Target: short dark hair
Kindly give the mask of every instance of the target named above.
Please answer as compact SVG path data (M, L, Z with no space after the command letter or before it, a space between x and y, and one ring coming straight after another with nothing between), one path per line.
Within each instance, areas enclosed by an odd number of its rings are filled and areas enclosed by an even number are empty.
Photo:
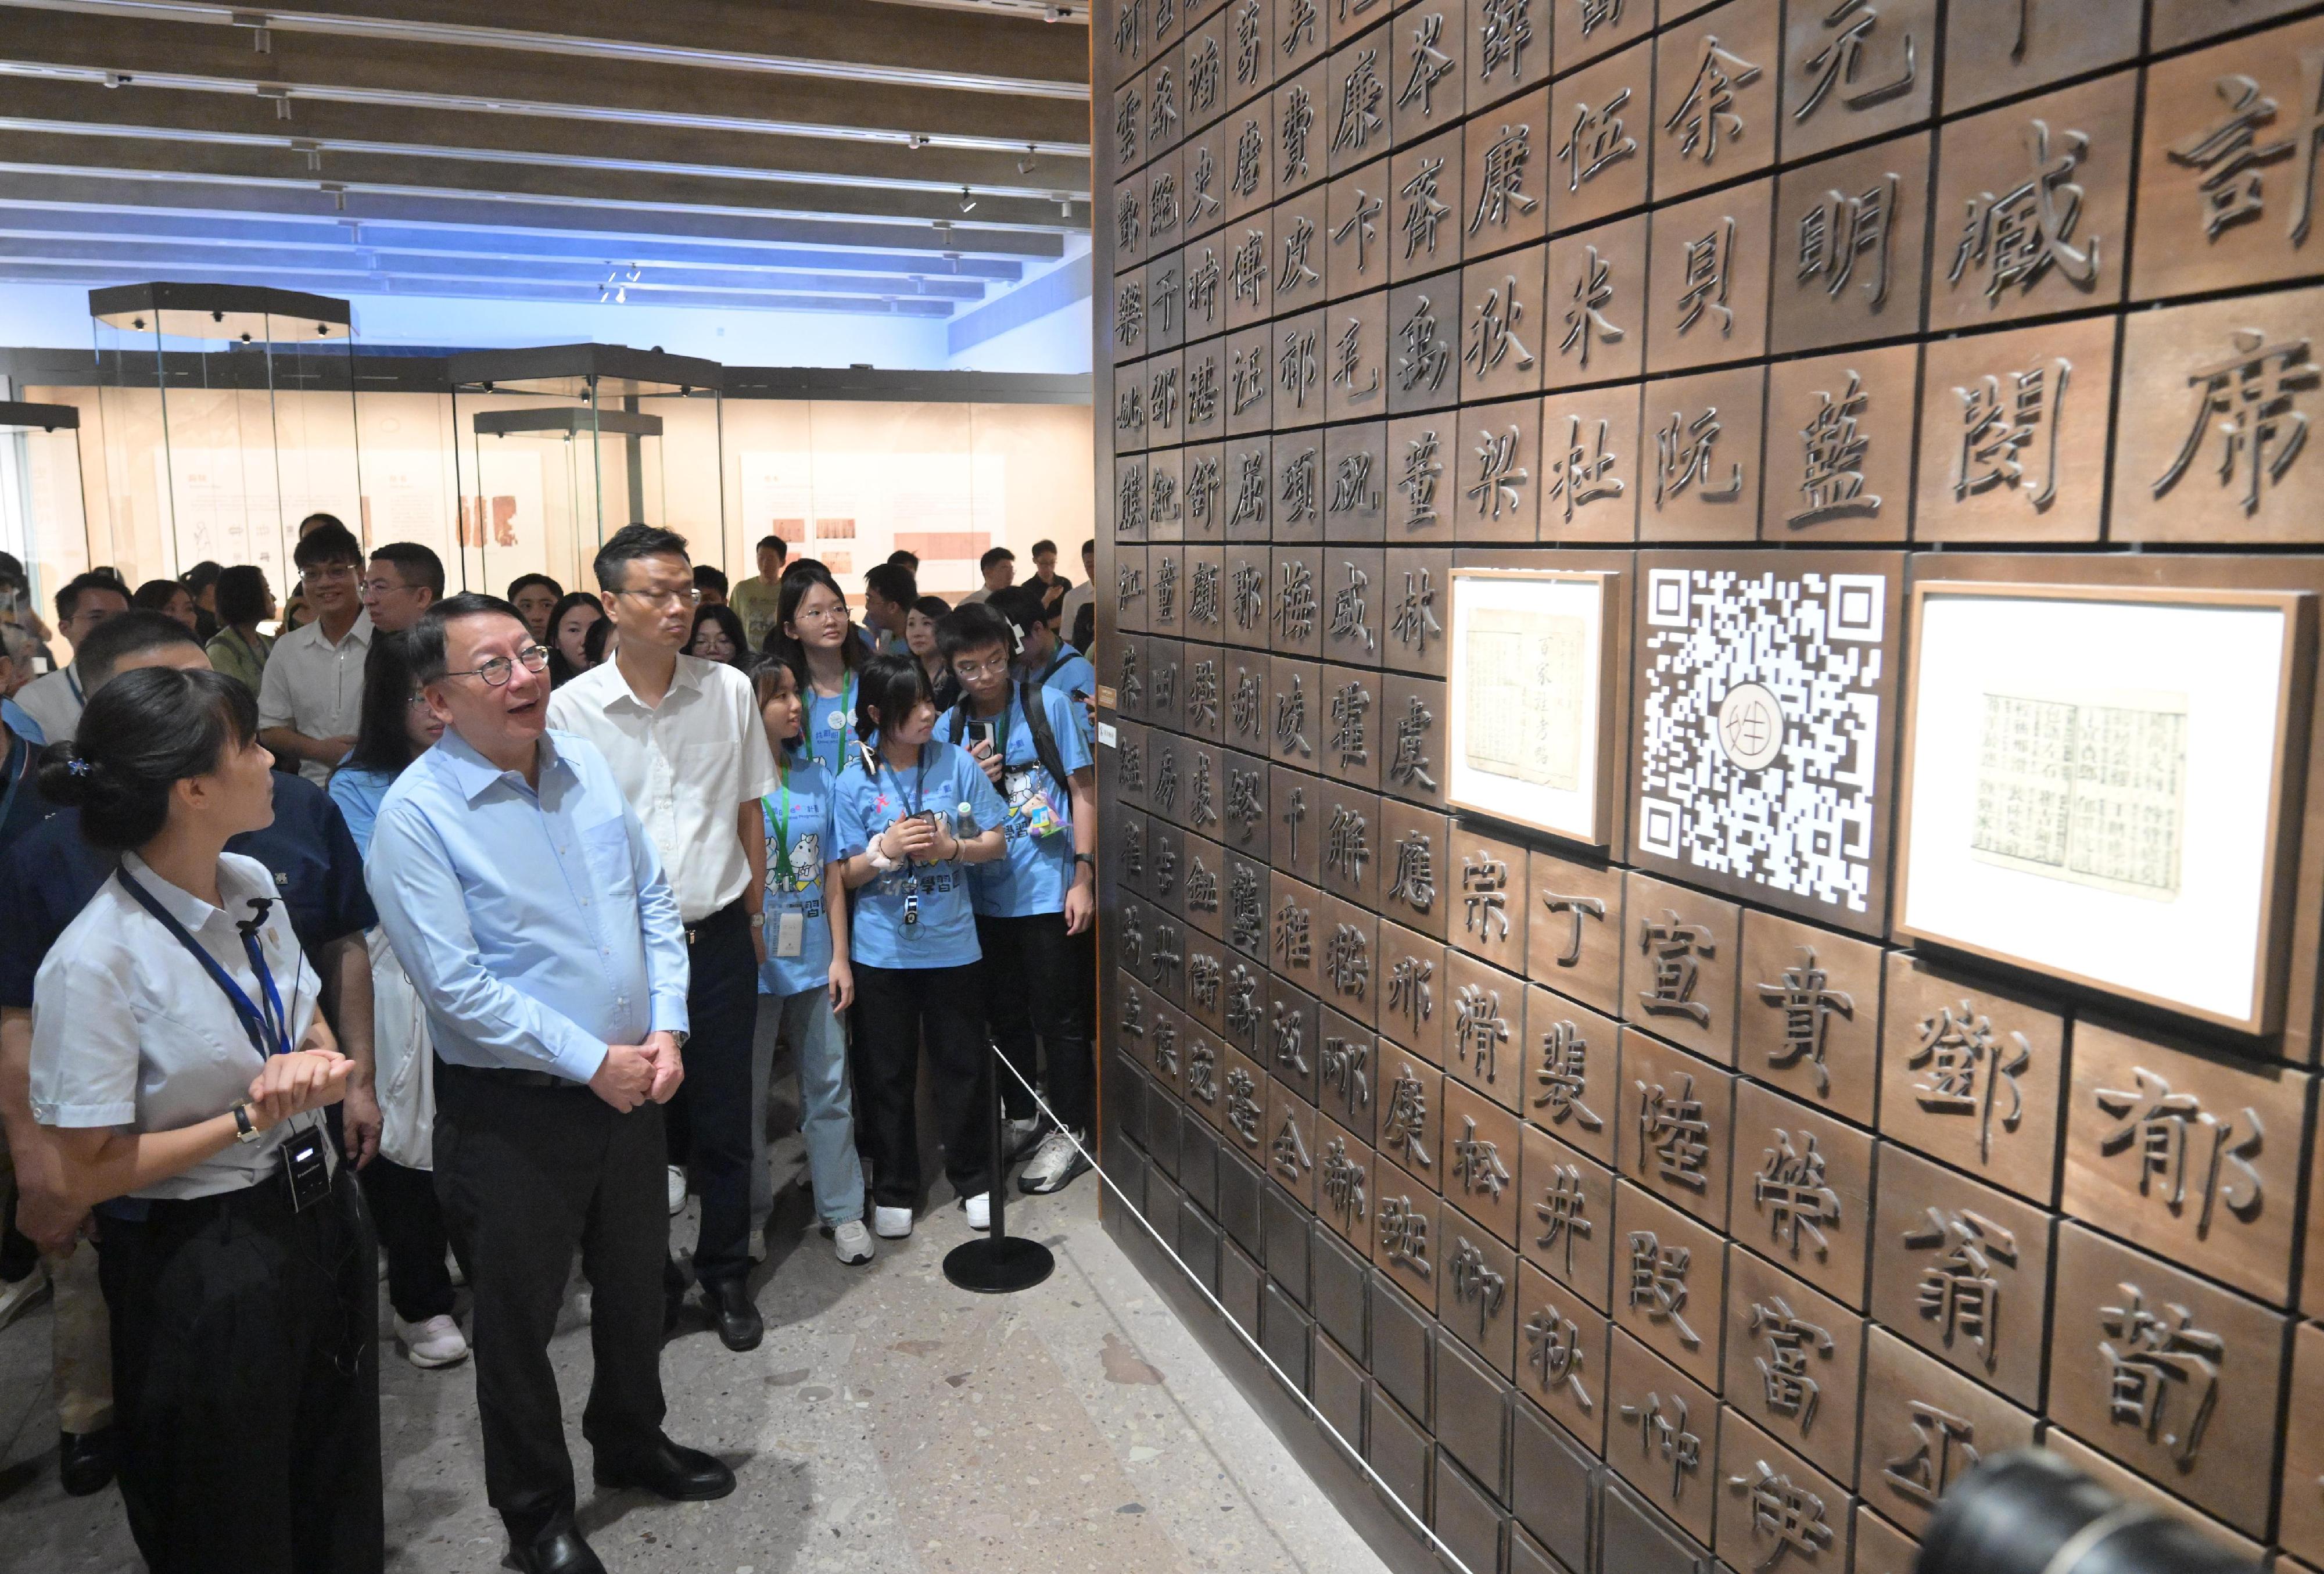
M922 699L934 704L933 687L918 658L907 654L872 656L859 670L857 737L867 743L885 721L908 716Z
M916 577L911 570L891 561L876 565L866 572L864 581L867 593L875 592L887 601L908 606L918 598Z
M217 583L216 612L221 626L229 627L259 621L267 616L268 588L263 568L251 565L236 565L222 569Z
M302 517L297 529L303 533L310 524L318 528L336 527L343 530L346 529L343 520L334 514L327 511L318 511Z
M905 567L917 575L921 561L918 554L899 548L890 554L886 562Z
M537 585L544 587L558 600L562 601L567 594L559 582L547 574L535 572L521 575L509 583L505 598L512 604L520 594L529 586Z
M157 667L136 670L91 694L75 741L50 748L41 767L40 791L50 802L79 809L79 833L94 847L116 853L147 844L165 828L174 783L217 770L228 747L246 748L258 735L257 703L244 685L215 670Z
M132 608L165 612L179 594L192 594L180 581L164 578L151 580L138 586L130 598Z
M365 658L363 690L356 736L346 762L357 768L390 773L401 772L416 756L406 724L415 679L411 665L408 633L376 632Z
M612 636L613 623L610 618L601 617L598 621L589 625L584 635L584 655L593 665L604 661L605 647Z
M803 559L782 575L777 618L764 637L764 651L790 659L804 671L809 668L803 643L785 631L796 621L798 605L816 584L829 589L845 606L846 596L826 567L816 559ZM840 643L843 664L850 670L861 669L863 659L863 644L857 639L851 613L848 633Z
M761 538L755 545L754 551L766 549L771 548L778 553L779 558L788 557L788 545L779 535L770 534Z
M364 551L356 538L336 520L321 525L298 541L293 551L293 564L303 571L309 568L343 563L360 566L364 561Z
M1019 646L1018 634L1010 619L990 603L967 603L945 614L938 621L936 631L937 649L948 665L958 654L997 644L1012 658Z
M730 606L720 604L707 604L696 607L686 643L688 654L705 621L718 624L735 653L729 664L743 667L751 661L752 654L742 620Z
M931 594L918 597L911 604L909 611L939 621L953 611L952 604L942 598Z
M92 570L78 575L69 581L56 593L55 604L60 622L69 622L74 616L82 595L92 591L107 592L122 595L125 602L129 594L128 589L116 575L108 570Z
M693 565L693 579L697 589L712 589L723 595L728 593L730 586L728 576L722 569L708 564Z
M1031 548L1031 554L1037 558L1045 553L1054 555L1059 551L1056 543L1053 540L1044 538L1034 543Z
M401 541L384 544L374 549L371 555L374 560L384 560L394 565L409 587L426 587L433 596L440 597L445 592L446 574L442 561L435 551L420 543Z
M826 566L818 558L811 557L799 557L787 561L779 576L779 581L786 583L802 574L817 570L828 575L829 571Z
M617 592L624 589L627 565L648 556L674 556L691 563L686 538L673 532L645 524L633 524L622 528L599 548L592 567L603 591Z
M1061 616L1061 605L1052 606L1038 587L1020 584L995 593L985 603L998 613L1028 633L1036 624L1056 623Z
M455 621L484 615L502 615L522 624L523 619L511 603L484 593L466 592L431 603L405 635L413 679L423 686L441 681L448 673L447 625Z
M1097 545L1095 538L1085 539L1081 549L1084 555L1093 555Z
M134 609L110 618L92 631L74 654L85 692L93 695L111 677L114 668L125 657L151 649L182 643L200 649L200 641L186 625L165 613L147 609Z
M1014 562L1014 553L1005 547L994 547L983 553L979 561L980 570L988 572L991 566L1001 562Z
M215 584L223 571L221 565L213 560L203 560L188 568L180 576L181 582L198 596L205 590Z

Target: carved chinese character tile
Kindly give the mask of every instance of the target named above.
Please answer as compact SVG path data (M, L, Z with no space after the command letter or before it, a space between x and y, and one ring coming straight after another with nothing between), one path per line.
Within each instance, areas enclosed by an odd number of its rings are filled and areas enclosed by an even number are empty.
M2067 1112L2062 1208L2147 1249L2279 1306L2291 1303L2295 1207L2300 1182L2298 1139L2308 1105L2310 1073L2185 1053L2084 1020L2077 1024Z
M1384 796L1380 808L1380 912L1391 920L1442 942L1447 934L1455 878L1448 818L1443 815Z
M1738 1084L1730 1203L1731 1229L1739 1242L1850 1306L1861 1309L1866 1302L1867 1261L1872 1225L1874 1142L1870 1135L1748 1081Z
M1323 948L1320 962L1322 999L1334 1009L1368 1026L1374 1019L1381 982L1377 972L1379 920L1375 915L1339 897L1323 897L1318 914L1318 942Z
M1318 122L1318 136L1328 150L1329 173L1336 178L1388 154L1390 144L1390 114L1397 90L1389 31L1383 28L1364 33L1337 51L1327 63L1324 78L1325 97Z
M1259 1062L1231 1045L1224 1046L1219 1063L1220 1097L1218 1104L1221 1134L1228 1139L1230 1147L1255 1164L1264 1164L1267 1143L1266 1117L1270 1092L1268 1079Z
M1938 1498L1983 1459L2033 1444L2036 1418L1923 1353L1885 1329L1875 1327L1868 1348L1857 1482L1869 1504L1912 1532L1923 1532Z
M1220 333L1227 326L1227 309L1234 296L1226 278L1230 251L1244 238L1237 232L1214 234L1188 244L1180 253L1181 290L1185 340L1190 345ZM1191 402L1188 412L1191 430L1199 420L1216 418L1220 412L1215 399L1208 413ZM1222 396L1223 384L1214 391Z
M1360 419L1385 413L1391 384L1387 336L1388 295L1383 290L1338 303L1322 314L1326 413L1334 421ZM1369 501L1373 517L1378 518L1384 482L1372 474L1349 479L1327 473L1323 478L1326 508L1345 485L1353 502Z
M1540 538L1563 543L1627 543L1636 538L1640 474L1638 386L1629 383L1550 394L1541 403Z
M1637 719L1631 854L1637 863L1842 927L1877 935L1885 919L1895 658L1903 616L1899 553L1819 553L1810 556L1697 551L1641 554L1634 713ZM1771 402L1770 428L1782 429Z
M1318 852L1320 882L1324 891L1370 910L1378 910L1384 851L1380 803L1377 796L1327 778L1322 782L1317 815L1312 827ZM1378 960L1375 955L1374 978L1379 981ZM1367 1022L1373 1020L1372 1011L1362 1013Z
M2114 373L2115 318L2100 317L1996 334L1932 341L1924 350L1915 540L2096 541L2102 525L2109 397Z
M1855 1509L1854 1574L1914 1574L1919 1552L1919 1542L1904 1534L1860 1501Z
M1539 474L1537 452L1539 405L1536 400L1523 399L1486 405L1465 406L1447 426L1458 434L1452 469L1459 493L1453 501L1453 535L1462 541L1532 541L1537 527Z
M1944 107L1950 114L2129 59L2138 49L2140 19L2137 6L2088 6L2076 0L1955 0L1947 9L1944 39L1945 63Z
M1391 159L1387 187L1387 207L1381 222L1391 282L1399 284L1460 263L1467 214L1462 208L1463 187L1463 132L1455 126L1415 145L1400 143Z
M1315 1150L1317 1212L1333 1232L1368 1251L1371 1229L1373 1153L1370 1146L1327 1114L1319 1118Z
M1276 0L1230 0L1223 14L1227 103L1236 106L1271 87L1277 78L1276 37Z
M1893 953L1887 957L1880 1131L2040 1203L2055 1201L2054 1164L2060 1136L2060 1101L2064 1088L2065 1026L2062 1016L2019 998L1969 985L1964 979L1942 974L1909 953Z
M1657 23L1655 0L1536 0L1536 9L1543 13L1545 43L1550 45L1549 60L1559 73L1567 73L1613 51L1646 39ZM1679 11L1702 0L1663 0L1664 22L1674 21Z
M1374 1164L1370 1243L1372 1260L1379 1272L1432 1316L1436 1313L1443 1275L1445 1250L1438 1228L1439 1198L1428 1186L1392 1162L1385 1149Z
M1389 411L1400 415L1408 410L1435 410L1454 403L1461 385L1462 345L1460 275L1450 272L1398 287L1389 293L1387 321ZM1386 459L1389 539L1416 539L1449 532L1449 496L1442 486L1444 456L1438 446L1424 448L1418 438L1450 424L1450 417L1406 425L1406 439L1399 441L1392 429Z
M2284 1365L2286 1321L2283 1316L2070 1222L2061 1227L2057 1249L2059 1294L2052 1311L2048 1414L2148 1478L2254 1536L2265 1535L2281 1440L2274 1420Z
M1644 205L1648 193L1648 171L1655 133L1653 44L1645 41L1558 80L1552 86L1545 140L1539 152L1551 230L1568 231Z
M1441 1189L1443 1175L1443 1072L1383 1037L1379 1046L1379 1076L1373 1093L1378 1117L1371 1136L1376 1153L1431 1191Z
M1118 269L1147 260L1149 250L1147 201L1149 178L1144 170L1126 176L1115 186L1113 205L1114 263ZM1161 244L1160 237L1154 237L1152 244Z
M1514 1248L1529 1215L1524 1207L1518 1182L1520 1160L1520 1123L1516 1114L1461 1082L1449 1078L1444 1084L1443 1146L1445 1163L1443 1183L1444 1195L1462 1212Z
M1455 948L1512 972L1523 971L1526 957L1527 909L1526 850L1521 845L1480 835L1463 824L1455 824L1448 868L1450 890L1458 913L1448 912L1448 934Z
M1544 239L1550 212L1551 146L1549 137L1550 95L1545 88L1471 116L1464 129L1462 189L1456 209L1448 220L1460 227L1464 255L1471 259Z
M2040 1445L2119 1500L2186 1523L2245 1566L2257 1566L2265 1555L2259 1542L2235 1531L2218 1520L2192 1509L2183 1501L2065 1431L2053 1422L2045 1425ZM2279 1555L2273 1568L2282 1574L2297 1574L2298 1566Z
M1646 297L1646 367L1654 372L1681 370L1764 355L1768 341L1768 278L1775 181L1772 177L1655 209L1649 219L1652 243Z
M1617 1182L1613 1277L1613 1315L1616 1322L1698 1381L1714 1388L1719 1382L1725 1296L1724 1238L1625 1179Z
M1641 463L1645 470L1638 500L1640 539L1649 541L1743 541L1754 538L1759 528L1761 438L1765 419L1765 368L1751 365L1648 382L1645 387Z
M1616 1130L1626 1103L1618 1064L1621 1032L1613 1021L1537 986L1529 992L1526 1051L1529 1073L1521 1113L1600 1161L1612 1162L1616 1152Z
M1269 771L1268 833L1262 844L1270 865L1310 885L1318 879L1320 846L1317 825L1322 812L1323 783L1315 776L1277 763Z
M1436 1065L1442 1063L1445 1043L1450 984L1445 971L1446 950L1441 943L1384 920L1379 934L1379 988L1378 1026L1386 1056L1388 1040Z
M1618 1171L1659 1197L1722 1230L1728 1227L1729 1155L1734 1142L1735 1076L1634 1030L1622 1035L1614 1122Z
M1744 916L1737 1067L1748 1075L1778 1087L1812 1108L1826 1109L1863 1126L1873 1122L1881 1024L1882 952L1873 945L1754 909Z
M2122 384L2126 392L2116 425L2111 536L2121 540L2286 543L2324 540L2324 520L2304 502L2313 457L2301 435L2311 416L2324 410L2324 389L2310 345L2324 335L2324 289L2309 289L2135 314L2126 323Z
M1149 538L1157 541L1176 542L1183 538L1185 520L1183 489L1184 473L1184 449L1175 447L1153 451L1148 459L1147 514ZM1171 631L1177 631L1185 586L1183 560L1178 553L1167 554L1173 577L1171 583L1177 600L1167 610L1157 605L1152 617L1157 628L1167 619ZM1173 383L1178 376L1176 356L1171 357ZM1151 567L1158 581L1162 574L1158 561Z
M1143 69L1147 60L1147 22L1144 0L1126 0L1114 10L1114 26L1110 37L1093 41L1105 79L1118 81Z
M1740 911L1735 905L1634 872L1627 879L1621 1015L1627 1020L1724 1064L1733 1062Z
M1271 211L1268 261L1273 312L1280 315L1301 311L1323 300L1326 295L1325 274L1328 244L1326 189L1315 186L1278 203Z
M1766 168L1774 162L1777 139L1777 87L1781 73L1781 13L1776 0L1730 0L1664 32L1656 40L1653 194L1658 203Z
M1932 331L2111 304L2122 299L2127 274L2128 215L2137 73L2125 72L1953 123L1941 133L1929 328Z
M1189 927L1221 942L1225 939L1225 888L1227 867L1223 847L1199 835L1190 835L1186 840L1184 866L1177 876L1182 888L1181 901ZM1198 786L1207 779L1214 792L1223 777L1217 762L1222 757L1215 746L1206 746L1194 752L1195 780Z
M1782 1560L1794 1574L1821 1570L1839 1574L1849 1569L1853 1504L1844 1486L1812 1467L1728 1404L1721 1407L1717 1475L1720 1500L1716 1551L1729 1567L1766 1569Z
M2160 51L2296 9L2298 0L2243 0L2228 10L2197 0L2155 0L2150 48Z
M1647 217L1643 214L1558 238L1547 248L1539 349L1544 364L1542 386L1553 390L1638 377L1644 365L1648 308Z
M1166 250L1157 250L1147 272L1145 307L1150 348L1157 350L1169 350L1182 345L1185 336L1184 252L1174 245ZM1170 238L1175 240L1178 226L1174 224ZM1158 181L1167 177L1158 173L1152 178Z
M1438 1312L1444 1326L1506 1379L1517 1376L1518 1259L1511 1247L1455 1206L1449 1196L1438 1210L1442 1276ZM1448 1156L1457 1137L1457 1121L1446 1140Z
M1106 119L1103 133L1108 138L1116 170L1128 171L1140 168L1145 161L1148 119L1145 78L1142 74L1124 83L1111 97L1111 113Z
M1529 1124L1521 1134L1519 1247L1525 1258L1601 1312L1608 1310L1618 1242L1613 1221L1615 1182L1614 1172Z
M1717 1400L1712 1390L1675 1367L1631 1335L1625 1323L1613 1330L1605 1397L1607 1421L1606 1461L1654 1505L1705 1542L1711 1540L1716 1514Z
M1334 116L1327 63L1320 60L1296 74L1285 74L1272 96L1274 136L1271 171L1277 197L1288 195L1321 180L1331 173L1330 156ZM1278 0L1279 5L1296 4L1296 0Z
M2046 1299L2054 1220L2051 1215L1885 1141L1879 1146L1871 1303L1873 1318L1942 1361L2029 1407L2041 1400Z
M1536 391L1542 387L1545 347L1544 265L1546 249L1537 246L1474 262L1463 272L1458 332L1464 397L1472 400Z
M1181 110L1189 133L1197 133L1209 126L1227 106L1226 23L1223 13L1216 12L1205 17L1190 18L1179 51Z
M1363 291L1385 289L1390 278L1391 258L1397 244L1390 167L1384 156L1331 181L1324 216L1325 235L1319 249L1326 258L1324 268L1328 294L1335 299Z
M1841 1304L1749 1253L1729 1247L1723 1396L1756 1425L1845 1485L1855 1477L1859 1417L1856 1404L1868 1323Z
M1333 41L1330 0L1276 0L1273 34L1275 60L1274 71L1278 79L1289 78L1322 59Z
M1275 974L1307 993L1314 994L1320 979L1314 922L1319 893L1278 871L1270 879L1266 962Z
M1609 1477L1603 1482L1601 1547L1604 1568L1637 1570L1641 1574L1697 1574L1715 1567L1710 1552L1660 1513L1646 1505L1620 1480Z
M1384 796L1397 796L1437 808L1443 807L1444 684L1391 673L1383 676L1380 716L1384 747L1381 787Z
M1319 593L1325 619L1321 649L1327 659L1352 667L1377 667L1380 663L1380 640L1386 632L1388 613L1382 550L1376 548L1331 546L1323 553ZM1370 768L1376 781L1377 756L1373 750ZM1353 762L1360 777L1366 768L1364 760ZM1367 741L1375 734L1368 726L1362 732ZM1351 428L1333 428L1335 434Z
M1443 622L1451 565L1451 552L1439 548L1413 548L1390 546L1384 555L1381 660L1387 667L1442 677L1446 667Z
M1323 486L1324 538L1328 541L1380 541L1383 538L1391 483L1386 469L1386 424L1377 421L1363 425L1331 427L1324 434ZM1373 660L1378 660L1377 640L1385 625L1375 615ZM1368 615L1379 607L1377 592L1368 604Z
M1621 871L1537 847L1531 855L1526 971L1528 978L1605 1013L1619 1011L1621 962L1625 941Z
M1429 0L1393 20L1387 32L1391 70L1387 95L1395 142L1399 148L1419 142L1443 128L1458 124L1463 113L1471 39L1463 0Z
M1227 202L1234 194L1228 184L1232 174L1232 143L1229 134L1230 122L1220 119L1185 142L1177 155L1176 187L1179 234L1189 242L1185 277L1190 286L1194 286L1201 257L1196 248L1205 236L1216 243L1216 233L1227 218Z
M1923 132L1784 172L1778 178L1775 215L1770 349L1781 354L1912 334L1922 327L1924 293L1922 274L1928 237L1927 209L1932 139Z
M1316 1156L1320 1149L1317 1111L1279 1081L1271 1082L1263 1131L1262 1162L1271 1180L1311 1211L1316 1205Z
M1220 173L1225 219L1233 226L1268 208L1276 198L1274 143L1275 106L1273 99L1263 96L1231 112L1220 124Z
M1194 445L1222 435L1227 407L1227 361L1224 339L1212 338L1188 346L1184 353L1181 388L1181 424L1187 441ZM1234 500L1232 477L1222 474L1221 455L1215 446L1203 446L1187 471L1185 499L1188 539L1220 539L1224 518ZM1195 468L1203 457L1211 460L1207 472Z
M1272 538L1279 544L1320 541L1323 529L1323 475L1324 465L1323 433L1314 429L1279 430L1271 444L1269 488L1273 520ZM1273 638L1279 645L1285 637L1279 626ZM1282 587L1277 584L1278 603L1275 611L1279 615Z
M1158 448L1177 445L1183 437L1183 356L1174 352L1153 356L1142 364L1145 389L1146 437L1149 446ZM1149 529L1159 523L1153 517L1149 501Z
M1231 335L1226 340L1226 373L1221 398L1228 436L1263 438L1271 424L1270 402L1275 376L1275 348L1269 327L1262 323ZM1229 513L1228 538L1263 539L1268 515L1248 497L1250 476L1246 474L1223 477L1225 486L1243 490L1229 493L1235 499Z
M1895 345L1779 364L1770 369L1766 393L1769 432L1763 478L1761 538L1784 544L1903 540L1912 516L1914 405L1919 378L1917 345Z
M1527 1261L1520 1261L1516 1270L1515 1307L1517 1328L1515 1379L1519 1390L1592 1450L1602 1452L1606 1439L1611 1333L1611 1321ZM1519 1441L1516 1464L1521 1475L1526 1468L1526 1445Z
M1939 44L1937 0L1843 0L1839 4L1807 3L1792 8L1786 16L1783 67L1781 157L1789 161L1921 123L1931 115Z
M1530 1079L1525 1049L1525 987L1520 980L1454 951L1446 956L1444 977L1447 984L1439 1007L1446 1015L1445 1065L1448 1072L1512 1111L1519 1109Z
M1272 325L1273 423L1278 431L1319 425L1324 417L1327 368L1326 313L1319 309L1298 316L1280 318ZM1277 540L1322 538L1322 434L1308 431L1299 436L1310 454L1297 482L1278 485L1274 534Z
M1466 99L1472 115L1482 106L1545 83L1549 78L1553 50L1553 4L1571 4L1572 0L1465 0L1468 55ZM1651 14L1652 0L1630 0L1634 8L1642 5Z

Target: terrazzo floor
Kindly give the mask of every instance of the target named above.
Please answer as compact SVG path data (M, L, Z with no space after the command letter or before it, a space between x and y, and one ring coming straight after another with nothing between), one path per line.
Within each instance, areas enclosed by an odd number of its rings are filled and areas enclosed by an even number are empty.
M1065 1194L1011 1206L1010 1230L1050 1244L1058 1269L1047 1284L1014 1298L967 1295L943 1279L941 1257L969 1233L944 1187L910 1240L887 1243L868 1268L843 1268L811 1227L795 1137L770 1155L779 1190L770 1258L752 1276L769 1332L758 1350L733 1356L696 1317L664 1350L672 1437L717 1452L738 1469L740 1490L717 1504L669 1505L632 1492L584 1496L583 1528L611 1569L748 1574L855 1570L1035 1574L1047 1570L1382 1573L1379 1564L1099 1227L1097 1176L1084 1175ZM484 1500L471 1367L424 1373L383 1348L383 1404L390 1569L460 1574L499 1568L505 1542ZM0 1332L0 1570L121 1571L141 1568L114 1492L71 1500L56 1485L54 1419L48 1399L50 1319L44 1307ZM585 1493L588 1467L577 1424L588 1369L586 1328L570 1307L554 1348ZM691 1242L692 1202L673 1238Z

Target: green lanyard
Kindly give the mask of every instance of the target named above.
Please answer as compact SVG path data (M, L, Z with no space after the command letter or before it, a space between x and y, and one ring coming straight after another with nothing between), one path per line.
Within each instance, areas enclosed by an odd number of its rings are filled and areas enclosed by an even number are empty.
M779 809L774 795L763 796L762 803L773 824L778 840L778 850L775 867L777 874L787 891L793 883L793 867L790 857L790 842L788 832L789 815L789 795L788 787L788 766L779 769L780 805Z
M853 713L856 677L851 671L844 678L838 710L832 713L838 717L838 724L833 728L834 741L831 764L835 773L845 758L847 731ZM810 706L824 704L824 696L810 690L811 696ZM823 729L814 725L816 718L810 713L809 723L818 735Z

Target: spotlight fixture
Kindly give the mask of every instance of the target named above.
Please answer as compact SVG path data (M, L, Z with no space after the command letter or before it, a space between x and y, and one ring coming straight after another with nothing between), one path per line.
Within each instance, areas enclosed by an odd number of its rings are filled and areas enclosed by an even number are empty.
M1031 173L1038 162L1038 151L1035 145L1028 144L1025 155L1015 162L1017 170L1020 175Z
M913 133L908 136L908 145L914 149L922 149L929 145L931 140L927 133Z
M1073 215L1073 204L1070 199L1059 198L1060 217L1071 218Z
M967 214L973 211L977 203L969 188L964 185L961 189L959 205L962 214Z
M1044 12L1044 22L1053 23L1068 20L1071 14L1065 6L1053 5L1047 7Z

